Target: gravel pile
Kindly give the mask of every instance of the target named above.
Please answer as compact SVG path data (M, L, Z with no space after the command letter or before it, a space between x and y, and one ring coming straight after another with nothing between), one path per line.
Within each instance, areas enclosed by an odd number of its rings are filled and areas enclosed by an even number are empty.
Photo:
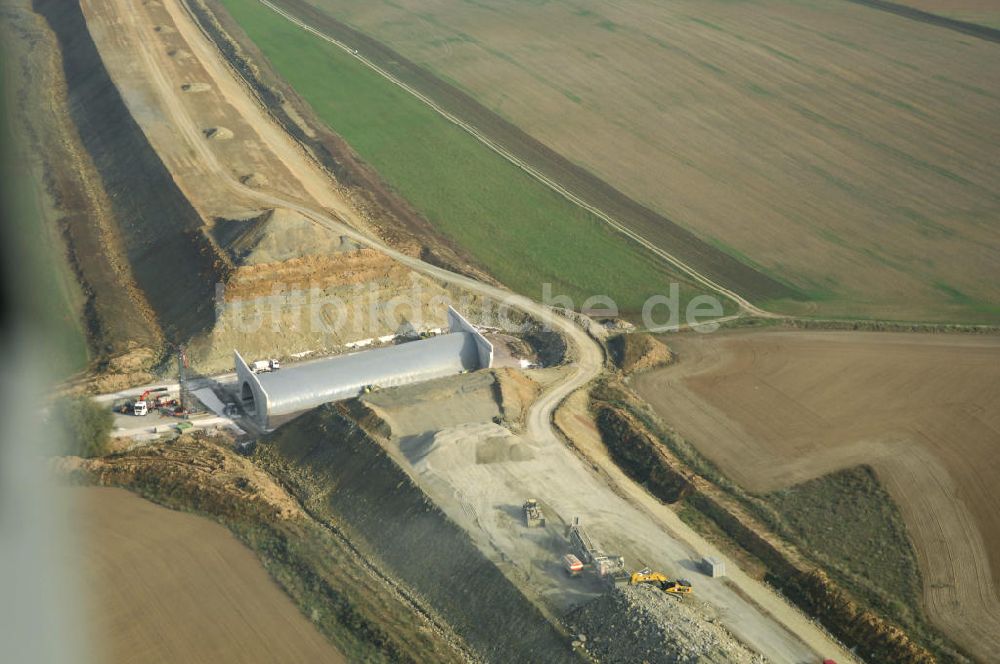
M603 663L698 664L748 663L761 664L767 661L760 655L753 653L724 628L701 615L691 601L673 597L652 586L629 586L615 589L573 610L565 619L576 635L577 646L585 649L598 661Z

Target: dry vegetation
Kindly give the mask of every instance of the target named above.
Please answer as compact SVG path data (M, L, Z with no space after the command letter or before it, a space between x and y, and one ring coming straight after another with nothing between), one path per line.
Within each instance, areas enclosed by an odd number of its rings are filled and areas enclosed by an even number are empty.
M871 465L900 508L914 544L924 580L924 601L931 619L962 646L975 653L995 652L1000 613L997 597L1000 543L1000 505L994 486L1000 426L1000 341L996 337L806 332L759 332L690 337L670 341L680 360L676 366L642 375L636 382L637 389L671 425L736 482L752 492L770 492L837 470L863 464Z
M379 39L467 91L491 109L634 198L806 294L815 305L804 309L824 315L989 322L999 316L997 284L981 278L999 262L997 228L988 222L998 213L997 170L1000 52L996 44L852 3L794 3L783 0L743 2L605 3L598 9L582 2L508 4L503 11L481 3L361 2L357 0L310 0L316 5ZM771 302L778 309L803 310L790 302Z

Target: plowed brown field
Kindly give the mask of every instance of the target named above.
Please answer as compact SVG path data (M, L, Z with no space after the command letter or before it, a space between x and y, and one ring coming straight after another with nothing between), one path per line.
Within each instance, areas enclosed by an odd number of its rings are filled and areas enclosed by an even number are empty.
M635 387L662 417L732 478L751 491L767 492L853 465L870 464L900 507L916 549L924 581L924 599L930 618L966 649L988 660L1000 649L1000 496L995 489L1000 472L1000 337L977 336L775 331L730 333L670 339L671 348L680 355L680 364L639 376Z
M225 528L205 518L162 508L122 489L79 488L74 491L76 524L81 530L81 550L73 553L73 567L80 569L85 583L93 643L101 650L101 662L189 663L248 662L346 662L345 658L328 643L267 574L257 559Z
M470 95L479 104L662 217L658 220L623 215L622 221L647 238L711 274L718 272L671 230L680 227L806 295L816 308L802 307L757 287L751 278L727 286L784 311L816 311L824 315L987 322L1000 318L1000 289L981 277L1000 261L997 229L988 222L999 211L998 180L1000 45L937 25L851 2L800 3L787 0L638 2L506 3L501 12L489 3L349 0L277 0L323 31L337 28L302 10L305 3L370 35ZM437 88L419 88L486 133L507 146L511 132ZM351 44L395 73L403 60L387 61L370 42ZM545 157L537 152L524 158L534 164Z

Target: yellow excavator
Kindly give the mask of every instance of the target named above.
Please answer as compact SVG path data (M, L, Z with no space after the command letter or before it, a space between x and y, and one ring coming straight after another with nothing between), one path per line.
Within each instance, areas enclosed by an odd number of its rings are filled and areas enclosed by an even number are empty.
M644 569L631 575L630 580L631 585L649 584L658 587L663 591L668 593L688 595L692 593L693 589L689 581L683 580L671 580L665 575L659 572L653 572L648 569Z

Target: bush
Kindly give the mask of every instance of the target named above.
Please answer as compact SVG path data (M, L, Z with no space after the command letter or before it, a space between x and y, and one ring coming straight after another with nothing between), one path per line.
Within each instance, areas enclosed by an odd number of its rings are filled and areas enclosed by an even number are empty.
M110 410L86 397L64 397L55 404L55 421L62 430L65 454L92 457L105 455L109 448L111 431L113 426L114 416Z

